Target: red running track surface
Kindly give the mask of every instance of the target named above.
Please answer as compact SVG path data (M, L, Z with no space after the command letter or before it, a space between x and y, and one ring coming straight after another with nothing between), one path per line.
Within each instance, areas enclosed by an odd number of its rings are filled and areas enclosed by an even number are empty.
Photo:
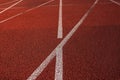
M49 0L35 0L37 1L29 0L25 0L14 7L5 12L0 15L0 21L1 21L15 15L21 12L25 13L14 18L0 24L0 80L26 80L32 73L45 59L56 47L63 39L57 39L58 20L59 8L59 0L57 0L28 12L24 12L27 10L35 7ZM75 33L65 45L63 48L63 80L119 80L120 78L120 36L120 6L117 5L108 0L99 0L98 4L94 8L90 13L83 23L78 29ZM63 29L64 35L63 33L64 38L82 17L92 5L95 0L63 0ZM56 59L54 58L45 69L38 77L37 80L54 80L55 70L55 65ZM0 0L0 3L4 3L12 0ZM118 2L120 0L114 0Z

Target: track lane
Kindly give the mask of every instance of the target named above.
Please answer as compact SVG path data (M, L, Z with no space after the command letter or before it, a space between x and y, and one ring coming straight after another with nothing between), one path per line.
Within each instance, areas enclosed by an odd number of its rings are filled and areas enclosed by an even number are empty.
M58 14L58 7L50 6L52 7L46 6L35 10L25 14L20 17L17 17L5 23L1 24L0 25L2 27L0 31L0 41L1 45L0 47L2 54L1 52L2 65L0 69L2 69L1 71L0 78L3 79L12 79L10 80L18 79L23 80L27 78L32 72L48 55L54 48L57 44L60 41L56 39L57 35L57 29L58 15L55 14ZM52 19L56 20L54 21L50 20ZM55 12L50 12L50 11L54 11ZM40 14L42 15L37 15ZM46 23L47 21L47 25ZM54 45L53 43L54 41Z
M90 14L82 25L81 28L79 28L75 34L65 46L64 51L64 70L67 70L63 73L68 77L64 76L64 80L80 80L78 79L85 80L119 80L120 78L119 74L120 68L119 60L120 58L119 52L120 42L119 43L120 37L119 39L120 31L120 15L119 6L117 6L114 4L101 4L102 2L101 0ZM68 68L69 66L69 70Z
M38 0L36 4L36 1L34 1L30 2L32 1L27 2L29 1L24 1L19 4L18 5L14 7L9 9L10 10L5 11L4 14L0 15L0 24L1 24L12 19L21 15L28 12L40 7L50 3L54 1L55 0L48 0L50 1L46 0L48 1L42 1L38 2ZM34 3L34 5L31 5L31 3ZM5 9L7 8L2 8ZM12 5L12 4L11 3L11 5ZM16 9L18 10L15 10Z
M13 1L14 0L0 0L1 5L2 4Z

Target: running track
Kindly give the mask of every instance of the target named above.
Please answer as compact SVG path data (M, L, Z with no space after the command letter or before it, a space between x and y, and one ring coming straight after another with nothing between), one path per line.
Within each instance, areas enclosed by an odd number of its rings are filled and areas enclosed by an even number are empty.
M0 0L0 80L120 80L120 0L34 0L36 1L30 0Z

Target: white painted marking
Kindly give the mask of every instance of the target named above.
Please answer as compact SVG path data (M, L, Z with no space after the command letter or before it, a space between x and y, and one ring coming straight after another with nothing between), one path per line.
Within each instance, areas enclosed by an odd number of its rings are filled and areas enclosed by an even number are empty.
M10 9L22 9L23 8L24 10L24 7L14 7ZM1 6L0 10L2 10L6 8L2 7Z
M55 80L63 80L63 48L61 47L57 48L56 49L56 61L55 74Z
M5 3L0 4L0 6L1 6L13 3L14 2L19 1L17 0L13 0Z
M62 0L60 0L59 9L59 14L58 27L58 33L57 38L63 38L63 32L62 19Z
M33 80L37 79L37 78L47 66L50 62L56 55L56 51L58 48L62 48L72 36L80 26L87 17L88 15L98 2L100 0L96 0L92 6L90 8L84 15L80 20L73 28L66 36L57 46L50 54L37 68L35 70L27 79L28 80Z
M102 5L113 4L111 2L99 2L100 5Z
M55 0L51 0L49 1L44 3L38 6L27 10L23 12L17 14L8 18L1 21L0 20L0 24L12 19L19 16L24 14L35 9L45 5L49 3L54 1Z
M112 2L120 6L120 3L114 0L109 0Z
M16 15L15 15L4 20L0 21L0 24L5 22L18 16L22 15L24 13L20 13Z
M1 11L0 10L0 14L1 14L6 11L13 7L19 3L23 1L24 0L21 0L8 7Z
M25 12L28 12L32 10L40 7L52 2L56 0L50 0L36 7L30 9Z
M56 61L55 74L55 79L53 80L63 80L63 58L62 54L63 56L63 51L62 47L58 48L56 50ZM59 4L59 12L58 25L58 29L57 38L59 39L63 38L63 31L62 18L62 8L63 4L62 6L62 0L58 0L60 1Z

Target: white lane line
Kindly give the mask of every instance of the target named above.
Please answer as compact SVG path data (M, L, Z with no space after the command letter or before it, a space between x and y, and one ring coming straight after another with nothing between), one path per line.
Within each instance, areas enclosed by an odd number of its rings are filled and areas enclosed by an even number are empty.
M114 0L109 0L112 2L120 6L120 3Z
M21 9L25 7L12 7L14 8L10 8L13 9ZM6 8L2 7L1 6L0 10L2 10Z
M86 19L88 15L92 10L98 2L100 0L96 0L92 6L90 8L83 16L80 20L73 28L66 36L57 46L50 54L41 64L37 67L34 71L27 79L28 80L36 80L37 78L47 66L50 62L56 55L56 51L58 48L62 48L72 36L81 25L85 19Z
M0 6L1 6L13 3L14 2L19 1L17 0L13 0L5 3L0 4Z
M26 12L28 12L35 9L45 5L50 3L56 0L50 0L38 6L27 10Z
M21 0L8 7L1 11L0 10L0 14L1 14L6 11L13 7L19 3L23 1L24 0Z
M0 20L0 24L12 19L19 16L24 14L28 12L38 8L47 4L54 1L55 0L51 0L49 1L44 3L39 5L39 6L29 9L23 12L17 14L8 18L1 21Z
M62 0L60 0L59 4L60 2L59 7L59 13L58 26L58 31L57 38L63 38L63 32L62 19Z
M63 80L63 49L64 48L60 47L56 49L56 60L55 73L55 79L53 80Z
M57 48L56 51L56 60L55 73L55 79L53 80L63 80L63 55L62 57L63 53L63 48L61 47L59 48ZM62 18L62 8L63 4L62 6L62 0L59 0L59 12L58 25L58 29L57 38L59 39L63 38L63 31Z
M20 13L18 14L17 14L8 18L1 21L0 20L0 24L12 19L25 13Z

